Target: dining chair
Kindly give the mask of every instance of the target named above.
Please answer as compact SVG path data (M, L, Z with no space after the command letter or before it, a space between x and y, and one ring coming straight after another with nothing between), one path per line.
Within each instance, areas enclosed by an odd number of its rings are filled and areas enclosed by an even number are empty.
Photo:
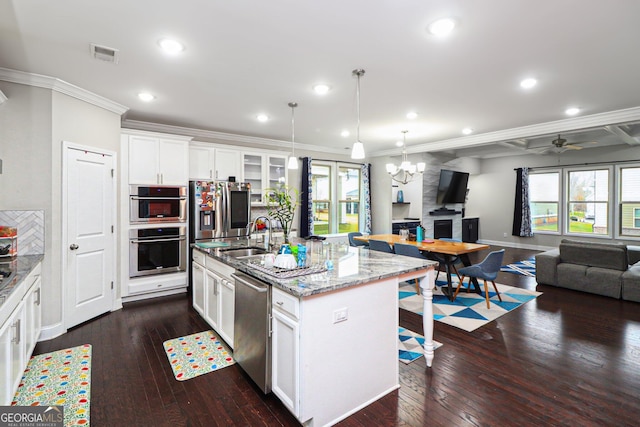
M370 240L369 242L369 246L370 250L378 251L383 252L390 253L394 253L394 249L390 245L390 244L385 241L377 240Z
M396 254L406 256L423 259L429 259L423 255L417 246L409 244L396 243L393 248ZM419 296L420 290L418 278L414 279L416 290L416 292Z
M348 238L350 246L354 247L359 246L368 246L368 242L356 240L353 238L364 235L360 232L349 232L348 234Z
M491 282L500 301L502 300L496 285L495 282L497 275L500 270L505 250L503 248L502 250L490 252L482 262L458 269L461 279L456 289L453 300L455 300L456 297L461 288L463 282L466 277L472 278L483 279L484 281L484 288L487 307L489 310L490 306L489 295L487 281ZM471 279L467 286L467 291L471 286Z

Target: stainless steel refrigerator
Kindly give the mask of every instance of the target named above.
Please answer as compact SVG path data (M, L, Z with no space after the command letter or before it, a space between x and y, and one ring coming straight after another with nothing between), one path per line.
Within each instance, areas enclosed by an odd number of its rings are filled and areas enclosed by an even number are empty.
M193 243L197 241L248 236L251 215L250 196L251 184L247 183L220 181L191 181L189 191L189 222L190 242Z

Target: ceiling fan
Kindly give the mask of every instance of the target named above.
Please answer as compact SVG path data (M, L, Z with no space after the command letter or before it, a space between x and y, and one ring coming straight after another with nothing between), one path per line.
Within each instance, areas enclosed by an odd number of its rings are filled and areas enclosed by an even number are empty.
M564 152L568 150L581 150L585 144L594 144L598 141L587 142L576 144L567 144L567 141L564 137L563 139L559 133L557 138L551 141L551 147L543 147L533 150L540 154L543 154L551 151L558 154Z

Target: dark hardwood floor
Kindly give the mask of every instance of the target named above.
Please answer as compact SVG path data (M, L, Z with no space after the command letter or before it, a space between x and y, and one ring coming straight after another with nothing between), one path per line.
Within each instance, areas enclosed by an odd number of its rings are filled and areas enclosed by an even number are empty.
M501 272L496 282L544 292L541 296L493 322L470 333L435 321L435 338L445 345L436 351L433 367L427 368L423 357L408 365L399 362L401 388L379 400L341 422L341 426L518 426L526 425L609 426L637 426L640 418L640 304L536 284L535 279ZM37 344L36 354L88 343L93 345L90 419L93 426L165 425L170 426L284 426L299 425L274 395L263 395L237 365L183 382L175 381L162 346L164 340L211 329L192 308L184 295L128 304L122 310L102 316L77 327L61 337ZM422 334L422 317L400 309L400 325ZM507 248L504 263L529 258L535 251ZM472 261L477 262L487 255L486 251L473 255Z

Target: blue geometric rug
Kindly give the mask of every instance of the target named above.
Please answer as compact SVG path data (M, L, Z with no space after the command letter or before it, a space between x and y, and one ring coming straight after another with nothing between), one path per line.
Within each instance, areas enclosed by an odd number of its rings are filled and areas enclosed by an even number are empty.
M532 257L529 259L517 262L513 264L509 264L501 267L500 271L505 272L526 276L535 277L536 271L535 257Z
M441 288L446 285L446 281L437 280L437 288L434 292L433 299L433 308L435 320L470 332L492 321L517 308L523 304L536 298L542 293L496 283L502 299L501 303L490 285L490 309L487 309L483 290L480 295L473 292L467 293L463 288L453 303L443 294ZM415 284L407 282L401 282L399 290L399 306L404 309L422 315L423 305L422 295L417 295L415 291ZM482 281L479 286L484 289ZM456 285L454 278L454 290Z
M422 336L416 333L401 327L399 327L399 360L404 363L407 364L415 360L424 355L424 344L425 338ZM442 346L442 344L434 340L434 350Z

